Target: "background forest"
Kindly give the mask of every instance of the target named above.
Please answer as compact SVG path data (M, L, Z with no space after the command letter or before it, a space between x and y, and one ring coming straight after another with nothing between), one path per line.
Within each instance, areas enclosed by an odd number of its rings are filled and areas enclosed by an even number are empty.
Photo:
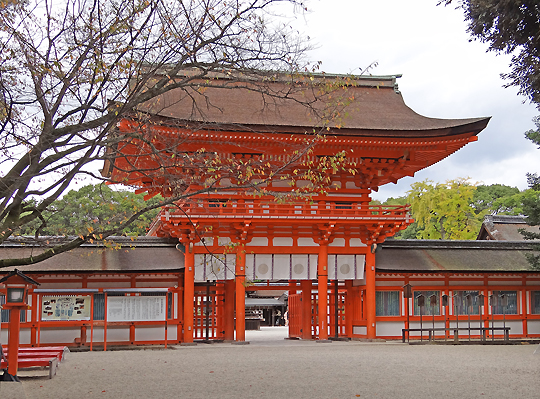
M401 239L430 239L475 240L485 215L526 215L532 213L531 209L540 199L540 190L537 186L521 191L517 188L499 184L485 185L471 182L469 179L460 178L442 183L427 180L411 185L407 195L395 198L388 198L382 205L411 205L411 212L415 222L395 237ZM106 184L86 185L77 190L72 190L56 203L55 207L44 213L42 221L27 225L20 231L20 235L36 235L36 229L41 228L39 234L51 236L64 235L72 236L84 231L90 232L104 229L108 225L121 223L134 213L148 205L143 198L143 194L138 195L126 190L113 190ZM159 209L144 214L120 233L133 236L146 234ZM159 203L160 198L153 197L149 202ZM381 204L378 200L372 204Z

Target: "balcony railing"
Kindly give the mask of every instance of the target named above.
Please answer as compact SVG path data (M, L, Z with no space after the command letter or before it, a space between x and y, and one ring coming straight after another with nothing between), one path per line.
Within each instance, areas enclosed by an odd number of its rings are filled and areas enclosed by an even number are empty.
M377 220L403 220L410 219L409 206L368 205L357 203L334 202L316 203L283 203L264 201L230 201L200 200L196 202L187 203L181 206L182 211L172 207L166 208L161 214L162 219L191 217L208 218L263 218L268 219L281 218L304 219L354 219Z

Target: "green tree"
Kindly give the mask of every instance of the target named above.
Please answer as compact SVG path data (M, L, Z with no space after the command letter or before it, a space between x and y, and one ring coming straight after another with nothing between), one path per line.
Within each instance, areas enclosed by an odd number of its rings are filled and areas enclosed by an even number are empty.
M540 225L540 177L535 173L527 173L527 179L530 189L528 195L522 199L523 210L523 214L527 216L527 223L532 226L536 226ZM526 254L528 260L533 270L540 270L540 244L533 244L534 253ZM527 138L540 147L540 118L535 118L536 130L530 130L524 134ZM525 240L540 240L540 232L528 232L523 229L520 231Z
M484 214L488 213L493 215L498 214L520 214L515 212L515 208L512 201L508 199L520 193L519 188L500 184L493 184L491 185L478 185L474 193L472 205L474 207L476 214L484 213Z
M465 19L468 24L468 31L473 38L488 44L490 51L512 54L510 66L512 71L501 75L510 82L506 86L515 86L519 88L519 93L525 96L538 105L540 104L540 8L537 0L444 0L439 2L447 5L454 3L464 11Z
M54 207L50 207L43 215L44 220L37 223L25 225L20 234L33 236L36 234L50 236L75 236L84 232L89 232L106 230L111 225L117 225L126 221L132 214L137 212L149 205L159 204L161 198L155 197L146 202L143 195L124 190L115 191L105 184L83 186L78 190L71 190L61 199L55 202ZM137 236L146 234L153 219L157 215L159 207L143 214L135 221L118 233Z
M428 239L439 239L462 240L474 239L478 233L483 215L477 215L471 204L477 186L466 179L460 178L454 180L450 180L445 183L434 183L428 180L412 184L410 189L407 193L412 215L420 229L417 233L417 238Z
M527 215L527 223L532 226L536 226L540 225L540 191L533 190L529 190L529 195L523 198L523 202L524 214ZM540 244L532 244L534 252L526 254L526 256L533 270L540 270ZM528 232L521 228L520 232L526 240L540 240L540 232ZM534 182L530 182L532 187L537 187Z

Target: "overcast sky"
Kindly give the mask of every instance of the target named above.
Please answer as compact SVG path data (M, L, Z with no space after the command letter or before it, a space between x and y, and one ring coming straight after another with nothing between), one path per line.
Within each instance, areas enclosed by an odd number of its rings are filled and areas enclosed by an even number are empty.
M363 68L375 61L379 64L371 73L379 75L403 74L398 80L399 87L407 105L418 113L428 117L447 118L461 118L487 116L493 117L486 129L478 135L479 141L470 144L441 162L417 173L414 178L406 177L397 184L384 185L372 198L384 200L388 197L404 195L412 182L428 179L439 182L460 177L470 177L472 181L487 184L500 183L527 189L525 172L540 172L540 149L524 138L524 132L534 127L532 118L539 113L533 105L523 103L524 98L517 95L517 88L504 88L500 73L508 72L510 56L486 53L487 45L476 41L470 42L462 12L452 7L437 6L437 0L316 0L310 3L310 12L303 17L298 17L298 24L318 47L310 55L312 59L323 61L322 70L331 73L359 73L358 68Z

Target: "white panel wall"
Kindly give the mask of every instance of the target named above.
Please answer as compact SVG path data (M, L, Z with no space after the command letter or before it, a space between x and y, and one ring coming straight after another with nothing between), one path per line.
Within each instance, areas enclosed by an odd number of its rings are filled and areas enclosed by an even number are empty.
M327 246L332 247L344 247L345 245L345 238L336 238Z
M432 320L429 316L425 316L425 319L423 320L422 327L425 328L432 328L433 324ZM437 320L434 324L435 329L436 328L444 328L445 326L444 321L442 322L437 322ZM410 328L415 328L419 329L420 327L420 322L410 322ZM410 338L415 337L420 338L421 334L419 330L418 332L410 332ZM425 339L429 337L429 332L424 330L422 335ZM441 331L440 332L436 332L436 335L442 335L445 333ZM401 336L401 331L399 335Z
M147 327L137 326L135 330L135 340L138 341L165 340L165 330L164 326L162 327Z
M20 331L20 335L19 339L20 339L19 343L22 344L31 344L31 329L24 329Z
M0 330L0 343L4 344L3 345L7 344L8 340L8 329L6 328Z
M367 333L367 327L365 326L353 326L353 334L358 335L366 335Z
M90 329L87 330L87 340L89 343L91 338L94 342L100 342L100 343L104 341L104 328L102 327L94 327L93 330L93 336L91 335L92 333Z
M121 326L123 327L114 327L108 326L107 329L107 342L128 342L129 340L129 327Z
M266 237L254 237L250 242L245 245L247 246L268 246L268 238Z
M40 341L41 344L56 343L69 343L74 342L75 338L80 338L81 334L80 327L72 328L59 328L55 327L50 329L46 328L41 328Z
M528 334L540 334L540 320L528 320L527 323Z
M315 247L319 245L310 237L299 237L297 241L299 247L308 246Z
M397 322L380 322L380 321L376 323L376 336L378 337L382 336L389 337L402 337L402 329L405 328L405 323L396 321Z
M349 241L349 245L352 247L366 247L366 243L365 245L359 238L351 238Z
M276 246L285 246L289 247L293 246L294 242L292 237L274 237L273 240L273 245Z
M503 327L503 324L507 325L505 326L511 328L509 332L510 335L518 334L522 334L523 332L523 325L521 320L515 320L509 321L507 320L504 324L502 320L498 320L494 322L495 327ZM490 327L491 325L491 321L489 325ZM500 330L498 334L501 334Z

